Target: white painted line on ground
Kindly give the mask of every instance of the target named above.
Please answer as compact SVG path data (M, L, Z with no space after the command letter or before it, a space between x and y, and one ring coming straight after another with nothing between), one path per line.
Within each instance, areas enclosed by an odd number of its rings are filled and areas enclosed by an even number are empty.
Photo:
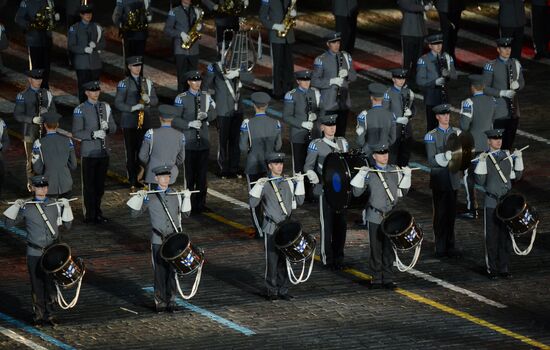
M211 188L208 188L207 193L208 191L208 194L228 202L237 206L245 209L249 209L249 204L229 196L219 192Z
M5 327L0 326L0 333L12 339L13 340L26 346L29 348L36 350L47 350L47 348L43 347L32 341L16 333L9 329L3 328Z

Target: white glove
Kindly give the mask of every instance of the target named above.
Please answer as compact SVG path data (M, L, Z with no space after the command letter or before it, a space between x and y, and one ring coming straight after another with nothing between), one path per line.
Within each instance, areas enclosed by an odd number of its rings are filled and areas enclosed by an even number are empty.
M329 82L330 85L338 85L336 86L341 87L343 83L343 78L339 77L334 77L336 78L331 78Z
M505 97L511 99L515 97L516 92L512 90L501 90L499 94L500 97Z
M139 103L131 107L131 112L138 111L138 110L142 110L144 109L144 105Z
M94 48L96 48L96 43L92 41L90 41L88 45L90 47L93 49Z
M64 198L62 198L58 201L60 201L62 206L63 206L63 211L62 216L61 218L63 222L69 222L73 221L74 218L71 206L70 205L68 199Z
M357 126L356 129L356 133L358 136L362 135L365 131L365 129L361 126Z
M409 189L411 185L412 170L407 166L401 168L403 173L403 177L399 185L399 188L402 189Z
M185 42L189 39L189 37L187 33L183 32L181 32L180 35L182 41Z
M22 208L25 204L25 200L21 199L17 199L13 205L19 207L17 208Z
M143 202L147 195L147 191L143 190L140 190L128 200L126 204L132 209L137 211L141 210L143 203Z
M515 156L514 169L514 171L523 171L524 169L524 165L522 156L522 152L518 150L516 150L513 152L513 156Z
M313 127L313 123L310 121L305 121L301 123L301 127L308 130L309 131L311 131Z
M424 4L424 9L425 11L429 11L433 9L434 8L433 4L426 4L425 6Z
M249 0L245 0L243 1L244 7L248 7L249 5Z
M190 193L188 194L185 193L186 191L189 192L189 190L185 190L184 193L184 196L182 204L181 212L185 213L187 212L191 212L192 208L191 199L191 195Z
M312 112L311 111L308 115L308 121L313 122L317 120L317 116L316 113Z
M442 167L447 167L449 161L452 155L453 154L449 151L448 151L444 153L440 153L435 155L435 159L436 163ZM449 155L448 157L446 156Z
M147 15L147 17L146 17L148 22L150 22L148 23L152 22L152 15Z
M338 75L338 77L342 78L346 78L348 75L348 70L346 69L340 69Z
M435 85L438 86L443 86L445 83L445 79L444 77L440 77L435 80Z
M202 23L198 23L197 26L197 31L201 32L199 31L201 31L203 27Z
M285 27L283 24L277 23L272 25L272 30L277 31L282 31L286 28Z
M396 123L402 124L403 125L407 125L409 121L409 118L405 117L400 117L396 119Z
M442 77L446 77L445 78L450 76L450 73L448 69L444 68L441 71L441 73Z
M268 180L267 176L259 179L249 192L250 196L257 198L260 198L263 190L264 186Z
M364 188L365 184L365 180L370 170L367 166L362 166L360 170L358 172L354 177L350 183L353 187L360 188Z
M408 117L412 116L412 110L409 108L405 108L404 111L403 115L404 117Z
M100 124L100 128L105 131L109 129L109 126L107 121L103 120L101 120Z
M297 178L296 181L297 183L295 191L295 195L305 195L305 188L304 179L303 175L299 174L297 174Z
M486 161L487 157L487 153L484 153L480 154L478 162L474 170L474 173L478 175L486 175L487 173L487 163Z
M25 201L22 199L17 199L14 204L6 209L3 213L6 217L12 220L16 220L16 219L21 208L25 205Z
M54 17L55 21L60 21L60 14L59 13L55 13Z
M215 4L213 7L213 11L217 11L219 9L219 5Z
M295 17L297 16L297 11L294 9L293 8L290 12L290 16L294 18Z
M106 134L104 130L95 130L97 131L93 131L92 136L93 139L104 139L106 136Z
M85 47L84 50L85 53L88 54L92 54L93 52L93 48L89 47Z
M193 120L188 123L189 128L193 128L199 130L202 126L202 122L199 120Z
M145 104L149 104L150 102L150 98L148 94L147 93L143 93L142 92L141 97L143 100Z
M240 73L239 70L229 70L224 76L225 78L230 80L235 78L239 76Z
M319 179L317 174L312 170L308 170L306 173L306 175L311 183L313 184L317 184L319 183Z
M445 152L445 157L447 161L450 161L452 158L452 153L450 150Z
M207 112L202 111L197 113L197 118L202 121L203 120L207 119L208 117L208 116Z
M478 160L481 161L486 161L486 160L488 157L488 153L484 152L482 153L478 156Z
M511 85L510 83L510 88L511 90L515 90L519 89L519 82L517 81L512 81Z
M36 117L33 117L32 121L33 123L38 125L42 124L43 120L43 118L38 116L34 116Z
M145 190L138 190L136 194L136 196L141 197L139 198L145 199L147 196L147 191Z

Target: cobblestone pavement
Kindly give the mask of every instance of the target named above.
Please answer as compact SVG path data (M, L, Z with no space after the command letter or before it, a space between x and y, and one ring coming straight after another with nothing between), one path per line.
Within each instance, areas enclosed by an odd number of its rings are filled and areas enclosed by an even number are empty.
M546 120L550 97L547 87L550 60L533 61L526 41L524 65L527 85L520 95L522 114L517 146L531 145L524 154L526 169L523 179L515 184L515 190L524 194L542 218L534 248L528 256L512 258L513 279L490 281L485 277L482 220L468 221L457 219L457 242L464 252L462 260L433 258L431 193L428 187L428 175L421 170L413 174L413 188L400 204L413 214L425 233L421 257L413 272L397 274L397 291L369 291L368 234L353 224L360 214L357 209L349 211L345 261L350 267L342 272L327 271L317 262L310 280L291 289L295 300L267 302L262 298L264 266L263 240L252 239L245 180L222 180L216 177L216 129L212 126L208 205L210 212L183 220L184 229L206 253L206 262L199 291L189 303L180 302L184 312L159 315L153 312L152 277L149 236L150 228L147 218L131 219L125 205L129 191L121 181L125 171L122 137L120 131L114 137L111 160L111 175L107 181L104 211L112 222L99 226L82 224L81 197L73 205L76 218L71 230L62 234L63 238L85 262L87 269L78 305L73 310L57 312L62 324L54 328L31 328L30 287L25 258L24 231L0 229L0 348L127 349L174 349L183 347L213 349L241 348L272 349L316 348L427 349L515 349L550 348L549 286L550 282L550 239L548 221L549 172L547 157L550 141L550 124ZM383 71L396 65L400 48L398 12L383 1L372 1L375 9L361 14L358 35L358 48L354 58L362 76L353 86L354 113L368 107L366 87L370 81L388 81ZM9 23L5 23L10 31L11 47L2 55L9 74L0 79L0 114L12 131L12 145L4 155L7 173L2 194L2 202L26 196L24 179L24 152L17 133L21 129L10 114L15 95L26 85L19 74L27 66L22 34ZM481 63L474 57L492 58L495 51L489 43L497 34L497 27L486 17L495 15L493 2L469 7L463 16L465 29L459 41L459 69L466 73L480 72ZM175 71L167 40L162 37L162 14L157 12L148 43L145 70L154 76L162 103L171 103L175 95ZM312 1L304 1L310 12L298 25L297 35L300 45L295 47L296 65L310 67L314 57L322 52L320 29L333 27L333 20L324 7ZM54 39L51 85L55 94L61 96L62 127L70 130L75 88L74 73L67 69L60 28ZM108 41L105 52L104 99L112 103L116 82L122 78L119 40L114 28L106 26ZM426 164L421 140L425 129L423 105L418 101L418 115L414 121L413 162ZM315 204L307 203L293 214L302 223L305 231L319 235L318 210ZM243 94L269 86L269 57L257 65L256 76L262 85L247 86ZM212 21L208 20L200 50L208 60L214 57ZM465 73L450 87L453 105L457 105L468 93ZM106 12L98 16L101 24L108 25L110 7L103 4ZM14 18L15 2L4 10L5 19ZM74 175L76 196L81 192L79 170ZM271 113L274 118L283 107L280 102L274 102ZM348 134L353 139L354 118L350 116ZM168 1L157 1L155 6L166 11ZM189 290L192 280L184 278L184 289ZM464 206L464 191L460 191L459 203ZM457 115L453 113L452 124L457 125ZM234 198L230 203L219 194ZM526 238L519 241L522 246L528 243ZM291 154L286 143L283 150Z

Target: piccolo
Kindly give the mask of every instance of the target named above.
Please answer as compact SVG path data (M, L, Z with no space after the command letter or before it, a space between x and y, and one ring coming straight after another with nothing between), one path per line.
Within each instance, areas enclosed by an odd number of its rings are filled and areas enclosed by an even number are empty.
M302 178L306 176L305 174L298 174L290 177L286 177L280 176L270 178L266 181L268 182L280 179L289 180L298 179L302 177ZM253 185L259 182L259 180L253 182L251 182L250 185Z
M146 194L151 194L165 192L165 190L149 190L151 191L146 191ZM169 195L177 195L184 194L184 191L180 191L178 192L172 192L166 193ZM189 191L189 193L198 193L201 191L197 190L193 190L195 191ZM132 195L136 195L139 193L137 192L133 192L129 194Z
M24 205L29 204L38 204L43 203L45 202L39 201L26 201L25 200ZM50 206L57 205L58 203L62 203L60 201L56 201L53 203L51 203L46 206ZM79 198L72 198L67 200L69 201L69 202L77 200ZM8 204L14 204L17 202L8 202Z
M529 145L528 145L524 147L519 150L521 152L525 150L531 146ZM510 155L505 158L500 161L502 161L506 160L512 157L513 155L513 153L510 154ZM473 159L472 158L471 162L474 162L479 160L480 158L481 157L477 157ZM488 152L483 152L486 153Z
M388 173L402 172L405 170L401 169L396 169L388 171L384 170L381 170L369 167L368 169L370 173L371 172ZM417 167L415 168L410 168L411 171L417 170L421 170L421 169ZM361 167L354 167L355 170L360 170L363 168Z

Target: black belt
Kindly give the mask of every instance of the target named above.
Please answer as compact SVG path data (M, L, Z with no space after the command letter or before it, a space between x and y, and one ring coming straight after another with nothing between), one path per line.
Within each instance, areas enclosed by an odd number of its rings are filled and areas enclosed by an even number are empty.
M386 216L386 213L385 213L381 210L372 206L369 206L369 210L370 209L374 211L384 217Z
M499 201L502 196L499 196L486 192L486 196L487 196L496 200Z
M152 232L158 236L164 241L165 237L166 237L173 233L173 232L166 235L165 235L156 229L155 230L153 227Z
M56 239L49 245L45 247L43 247L29 241L27 241L27 246L31 248L39 250L43 253L44 253L47 248L53 244L60 242Z

